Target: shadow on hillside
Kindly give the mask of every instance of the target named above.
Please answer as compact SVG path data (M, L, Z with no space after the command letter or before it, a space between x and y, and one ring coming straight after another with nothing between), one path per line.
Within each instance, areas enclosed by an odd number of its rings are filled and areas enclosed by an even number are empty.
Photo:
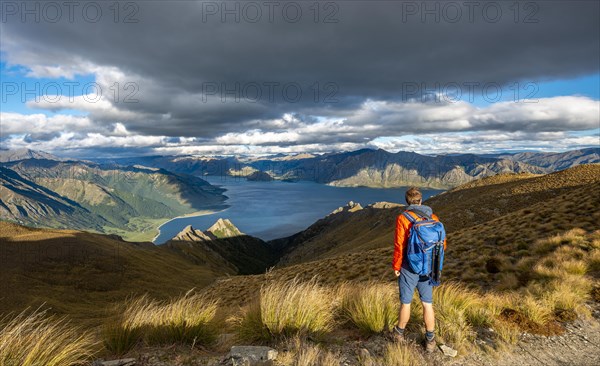
M237 270L237 274L243 275L258 274L264 273L267 269L275 264L278 259L277 255L268 244L260 239L247 235L241 235L224 238L219 238L209 232L210 241L190 241L180 240L176 241L172 240L164 244L186 258L198 264L209 262L214 257L211 253L216 253L225 263L233 265Z

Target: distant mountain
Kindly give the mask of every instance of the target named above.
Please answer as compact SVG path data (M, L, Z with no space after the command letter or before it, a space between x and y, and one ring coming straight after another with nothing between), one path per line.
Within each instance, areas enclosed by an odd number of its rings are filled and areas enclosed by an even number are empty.
M219 219L215 224L205 231L196 230L192 226L188 226L181 232L165 244L166 246L186 254L187 257L202 261L206 256L221 258L221 262L233 264L236 273L243 274L252 274L261 273L276 262L276 253L269 245L260 239L244 234L230 221L226 219Z
M562 153L525 152L513 154L497 155L498 158L524 162L528 164L544 168L552 171L563 170L575 166L583 164L598 163L600 162L600 148L589 148L587 149L575 150Z
M41 186L47 194L74 207L89 213L82 222L90 224L72 228L88 229L103 232L115 233L126 236L135 233L133 238L149 240L154 234L154 229L160 221L165 221L174 217L220 206L226 198L223 194L224 190L213 186L198 177L171 173L166 170L112 165L105 165L80 161L62 161L42 159L29 159L3 163L2 180L3 189L14 193L10 196L2 197L3 204L11 208L10 213L5 210L1 212L0 218L17 222L28 223L35 222L36 226L57 227L66 227L59 222L65 221L68 225L70 212L75 212L75 208L71 210L61 209L60 216L64 218L57 221L54 216L43 213L52 211L32 208L44 204L37 199L45 198L35 194L31 189L26 192L21 189L16 190L14 182L19 177L22 183L39 190ZM22 200L25 194L29 198L26 202ZM26 218L35 216L35 220Z
M32 150L25 148L10 150L0 150L0 163L16 161L30 159L41 159L61 161L68 160L68 159L61 158L51 154L41 151Z
M416 186L440 189L448 189L478 179L504 173L521 173L544 174L582 164L600 163L599 148L592 148L560 153L529 153L486 155L458 154L430 156L409 152L390 153L384 150L364 149L350 152L315 155L274 156L249 158L245 157L232 157L160 156L122 159L112 159L116 163L138 164L165 169L176 172L197 175L223 175L248 176L252 179L259 174L265 173L276 179L287 180L305 180L337 186L363 186L384 188L406 186Z
M487 155L457 154L431 156L408 152L391 153L384 150L363 149L355 151L317 155L305 154L258 157L239 156L235 157L164 156L155 156L103 159L94 159L98 164L114 164L163 169L176 173L198 176L248 176L250 180L267 178L266 174L275 179L292 181L301 180L312 181L337 186L362 186L383 188L415 186L439 189L449 189L474 180L504 173L520 173L545 174L583 164L600 163L600 148L590 148L560 153L527 153Z

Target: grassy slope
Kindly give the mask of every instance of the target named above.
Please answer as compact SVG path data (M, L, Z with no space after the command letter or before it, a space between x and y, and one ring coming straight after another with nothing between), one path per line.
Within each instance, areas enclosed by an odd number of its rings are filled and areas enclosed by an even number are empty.
M199 288L206 286L219 276L232 273L231 268L219 261L196 264L171 249L150 244L124 242L104 235L73 231L28 228L0 221L0 285L2 289L0 299L0 314L30 306L36 307L44 303L57 314L69 314L77 320L95 324L110 313L110 303L124 301L129 295L149 293L156 298L164 298L177 295L194 287Z
M431 205L445 225L451 240L458 231L468 227L490 221L516 211L524 209L528 219L540 222L526 208L553 199L558 199L557 205L567 208L564 212L572 217L570 210L576 210L581 206L588 206L594 203L594 194L587 199L584 195L573 199L561 197L582 187L593 187L594 183L600 182L600 165L585 165L546 175L516 174L504 174L468 183L429 199L426 204ZM279 265L286 265L318 260L344 254L378 248L391 248L393 241L395 217L402 211L398 208L379 209L366 208L353 213L341 213L314 225L305 232L299 234L301 243L284 257ZM568 221L566 217L560 218L541 218L545 223ZM590 222L588 217L582 217L583 222ZM498 228L490 224L492 232ZM559 232L549 227L549 232ZM487 233L489 239L495 236ZM469 232L476 237L482 236ZM543 229L538 234L545 234Z
M444 280L459 280L478 285L493 285L506 286L510 280L504 273L516 273L518 278L526 271L520 258L535 255L528 250L537 240L561 233L573 228L581 228L589 232L599 229L600 215L600 164L575 168L544 176L523 177L516 175L490 179L446 193L444 199L453 202L455 215L450 223L460 224L460 214L464 215L465 230L449 230L447 255L445 263ZM393 227L373 231L368 246L354 245L364 242L355 233L367 231L374 222L366 220L356 220L350 225L336 225L328 229L323 229L323 241L315 239L311 245L317 246L334 236L345 240L342 246L331 249L316 259L305 257L303 263L275 269L266 275L247 276L224 279L206 289L210 294L235 304L255 294L261 285L271 279L290 279L297 275L305 279L318 275L324 283L334 284L344 280L373 280L394 281L391 267ZM527 200L526 208L516 209L510 204L498 204L496 214L487 216L489 221L474 225L468 218L472 209L498 202L497 198L510 189L515 192L514 201ZM482 197L481 203L465 201L464 196L475 197L483 193L469 194L470 190L486 186L488 190ZM491 258L498 261L503 272L490 274L486 268ZM395 216L395 209L380 209L388 211L391 218ZM441 220L446 221L444 214L440 213ZM438 212L444 211L433 203ZM545 193L540 189L549 189Z

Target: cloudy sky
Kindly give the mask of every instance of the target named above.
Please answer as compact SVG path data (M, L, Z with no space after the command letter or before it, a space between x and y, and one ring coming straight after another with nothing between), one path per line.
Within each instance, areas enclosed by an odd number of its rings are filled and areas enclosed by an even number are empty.
M156 154L250 154L339 151L368 147L428 153L520 151L525 150L558 151L600 145L600 1L461 2L435 1L358 1L220 1L70 2L2 1L0 12L0 74L2 78L1 148L27 147L75 157Z

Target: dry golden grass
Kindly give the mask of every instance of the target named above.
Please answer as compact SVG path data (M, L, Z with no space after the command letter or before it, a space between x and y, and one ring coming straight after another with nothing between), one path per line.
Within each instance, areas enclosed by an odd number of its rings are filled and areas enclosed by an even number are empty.
M463 353L473 349L473 341L477 327L491 328L495 330L498 350L517 341L519 329L531 332L544 331L555 318L561 320L573 313L584 317L590 315L584 304L589 299L594 281L589 275L593 270L594 253L599 243L600 232L590 232L576 228L557 235L535 241L528 255L513 263L511 259L500 258L505 262L503 276L491 277L504 280L493 283L484 291L475 289L473 282L460 281L455 283L447 280L434 291L434 306L437 317L437 331L440 339L459 349ZM387 307L393 312L393 308L398 306L395 281L385 282L372 277L379 269L375 262L384 263L388 256L380 257L378 251L370 251L359 255L354 253L333 259L314 262L306 265L273 270L269 275L270 281L290 275L289 268L295 269L297 278L310 280L310 276L318 273L322 274L321 285L329 287L339 295L342 309L351 309L356 314L354 323L358 328L371 332L378 332L386 322L383 310ZM371 276L347 284L353 291L340 289L339 273L329 277L329 269L335 266L334 262L345 263L351 267L354 262ZM420 305L415 301L408 330L422 332L422 317ZM251 288L261 284L263 276L244 277L243 284ZM484 268L486 259L478 258L472 262L465 261L472 267ZM477 270L467 268L463 272L474 277L478 275ZM395 279L388 266L381 266L390 276L389 280ZM389 306L385 305L385 293L390 294Z
M47 317L45 312L37 310L31 313L23 312L14 317L5 317L0 320L0 365L5 366L70 366L80 365L88 361L95 353L97 345L90 333L81 330L70 326L64 318Z
M314 334L320 334L331 330L333 326L334 314L336 305L330 290L318 284L315 279L304 282L295 279L287 282L277 282L264 286L260 292L260 299L261 319L263 323L272 334L301 333L307 332Z
M234 315L230 320L236 327L239 335L242 339L251 340L278 338L297 334L319 336L328 332L333 328L336 309L338 305L334 298L333 293L330 289L320 285L315 278L302 282L298 278L287 281L276 281L265 285L260 289L258 301L243 309L240 315Z
M500 348L503 348L503 344L512 345L517 344L520 331L517 325L505 321L499 320L495 320L493 329L495 330L497 338L500 342Z
M324 348L311 343L301 336L295 335L290 338L285 339L278 347L286 350L280 353L279 352L276 362L277 365L288 366L312 366L316 365L323 366L339 366L341 357L340 353L324 349Z
M416 350L414 346L405 344L394 343L388 345L386 349L385 354L382 360L378 362L377 360L375 363L377 365L392 366L400 365L413 366L419 366L424 364L424 360L420 353Z
M218 301L211 300L204 296L190 291L183 296L169 301L154 301L145 296L131 300L125 304L125 308L117 322L108 325L104 333L104 344L108 350L118 354L126 352L142 339L150 345L179 343L195 345L208 345L214 343L217 334L214 322L218 306Z
M474 318L477 322L481 322L479 310L482 306L479 295L456 284L449 283L436 288L434 292L434 305L436 313L436 326L438 335L444 342L452 344L459 352L464 352L468 350L475 336L472 324Z
M341 298L341 308L344 316L354 324L362 331L366 333L379 333L391 329L398 319L398 288L392 284L386 284L371 282L357 284L350 284L346 283L341 286L338 291L338 297Z

